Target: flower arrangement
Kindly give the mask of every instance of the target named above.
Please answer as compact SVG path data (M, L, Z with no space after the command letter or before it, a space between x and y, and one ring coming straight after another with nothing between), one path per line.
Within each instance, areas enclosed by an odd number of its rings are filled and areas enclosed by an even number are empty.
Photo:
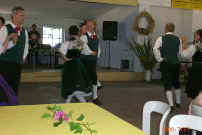
M186 85L188 80L188 68L185 66L181 66L180 70L180 74L179 81L181 85Z
M144 70L145 71L150 70L152 72L155 66L155 65L157 62L155 58L153 53L153 49L151 41L152 40L150 36L148 36L148 40L146 42L145 38L144 41L143 45L141 45L135 41L133 36L132 36L130 41L127 37L125 41L124 40L124 45L126 45L129 49L133 51L138 58L140 59L142 67Z
M136 31L138 34L143 35L149 35L150 32L146 29L142 28L138 28L133 30Z
M72 115L74 111L70 111L69 114L64 113L64 111L62 111L62 107L60 106L54 105L56 106L52 107L48 106L47 109L53 112L53 113L52 117L58 122L53 123L53 127L57 127L58 126L64 122L68 123L70 127L71 132L72 131L76 131L73 133L77 134L78 133L82 133L83 129L82 127L83 127L89 131L90 133L90 135L94 134L92 133L97 133L97 131L96 130L92 130L90 127L90 125L92 125L96 123L92 121L89 121L85 124L82 120L84 119L84 115L82 113L77 120L77 121L81 122L79 123L74 122L73 117L72 119ZM51 114L49 113L44 113L41 118L44 118L51 117Z

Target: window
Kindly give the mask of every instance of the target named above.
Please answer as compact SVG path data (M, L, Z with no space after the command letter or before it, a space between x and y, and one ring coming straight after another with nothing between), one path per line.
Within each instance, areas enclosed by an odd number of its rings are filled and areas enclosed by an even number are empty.
M49 44L52 46L50 47L55 47L59 45L63 42L63 28L64 27L60 26L44 25L43 28L43 44Z

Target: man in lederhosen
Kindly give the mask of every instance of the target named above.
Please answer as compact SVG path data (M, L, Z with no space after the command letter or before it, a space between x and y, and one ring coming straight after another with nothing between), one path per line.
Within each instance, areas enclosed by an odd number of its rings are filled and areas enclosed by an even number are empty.
M12 10L12 16L11 14L12 21L11 23L4 26L0 29L0 45L3 45L6 40L6 39L10 34L15 33L19 35L15 38L11 38L9 42L9 44L13 44L13 47L7 50L6 51L5 53L0 55L0 73L8 84L13 90L16 96L18 95L18 91L20 83L21 76L21 72L22 64L24 61L28 52L28 36L27 32L23 27L22 29L22 25L25 19L25 15L24 10L22 7L14 7Z
M160 66L162 79L164 86L164 91L168 100L169 104L171 107L171 112L175 111L174 110L173 99L172 90L171 92L172 87L174 87L176 98L175 105L176 103L177 108L180 108L180 104L181 92L179 80L180 70L180 64L178 56L182 51L182 43L181 39L173 34L173 33L175 29L175 25L172 23L167 23L165 27L165 35L157 39L153 48L153 50L155 57L158 62L160 62Z
M87 26L85 24L81 26L80 32L79 36L81 37L83 35L87 32ZM102 87L102 86L99 80L97 80L97 90L101 89Z
M93 86L93 103L98 105L102 105L102 104L98 98L97 95L97 76L96 67L97 61L99 57L100 53L100 45L99 38L95 33L94 28L95 30L95 21L93 20L88 20L86 25L88 30L84 35L79 38L86 43L89 46L90 50L97 52L97 55L95 56L81 55L81 58L87 72L92 82Z

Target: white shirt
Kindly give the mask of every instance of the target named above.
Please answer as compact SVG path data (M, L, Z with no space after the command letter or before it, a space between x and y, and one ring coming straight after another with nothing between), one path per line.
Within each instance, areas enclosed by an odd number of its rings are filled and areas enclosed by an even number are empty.
M88 40L86 35L83 35L80 37L81 40L87 44L88 44ZM101 53L101 49L100 49L100 41L98 46L98 57L100 56L100 53ZM89 31L86 32L88 33L89 37L91 37L91 35L96 35L94 31L94 34L91 34ZM97 35L97 36L99 36ZM99 37L98 37L99 38Z
M65 56L67 54L67 50L70 50L74 48L74 46L70 44L70 41L65 41L67 42L63 42L60 47L59 50L59 52L63 53ZM92 53L92 52L86 43L84 43L83 50L82 49L81 54L87 55L91 55Z
M159 51L160 47L162 47L162 37L159 37L156 41L154 47L153 48L153 52L155 57L158 62L160 62L164 59L161 57L160 49ZM182 42L180 38L179 37L180 41L179 52L178 54L181 54L182 50ZM170 34L174 34L171 32L168 32L164 35Z
M181 57L184 59L189 59L190 58L195 54L196 50L196 46L195 45L191 45L190 47L189 45L189 48L185 50L182 51Z
M7 36L8 36L8 31L6 26L3 26L0 30L0 54L1 54L4 48L3 44L4 44L5 41ZM28 45L29 47L28 40L28 35L26 30L25 29L25 34L26 38L24 52L23 57L24 61L28 53ZM8 46L7 50L8 49L9 49L13 47L15 44L11 41L13 40L9 41ZM15 29L16 26L11 22L12 23L10 23L13 28ZM19 35L19 32L18 33Z

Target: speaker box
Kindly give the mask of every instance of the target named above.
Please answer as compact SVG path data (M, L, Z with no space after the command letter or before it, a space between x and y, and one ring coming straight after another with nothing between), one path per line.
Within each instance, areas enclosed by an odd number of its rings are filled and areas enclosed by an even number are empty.
M117 21L103 21L103 34L102 39L105 40L115 40L113 41L117 40L117 23L118 25Z

